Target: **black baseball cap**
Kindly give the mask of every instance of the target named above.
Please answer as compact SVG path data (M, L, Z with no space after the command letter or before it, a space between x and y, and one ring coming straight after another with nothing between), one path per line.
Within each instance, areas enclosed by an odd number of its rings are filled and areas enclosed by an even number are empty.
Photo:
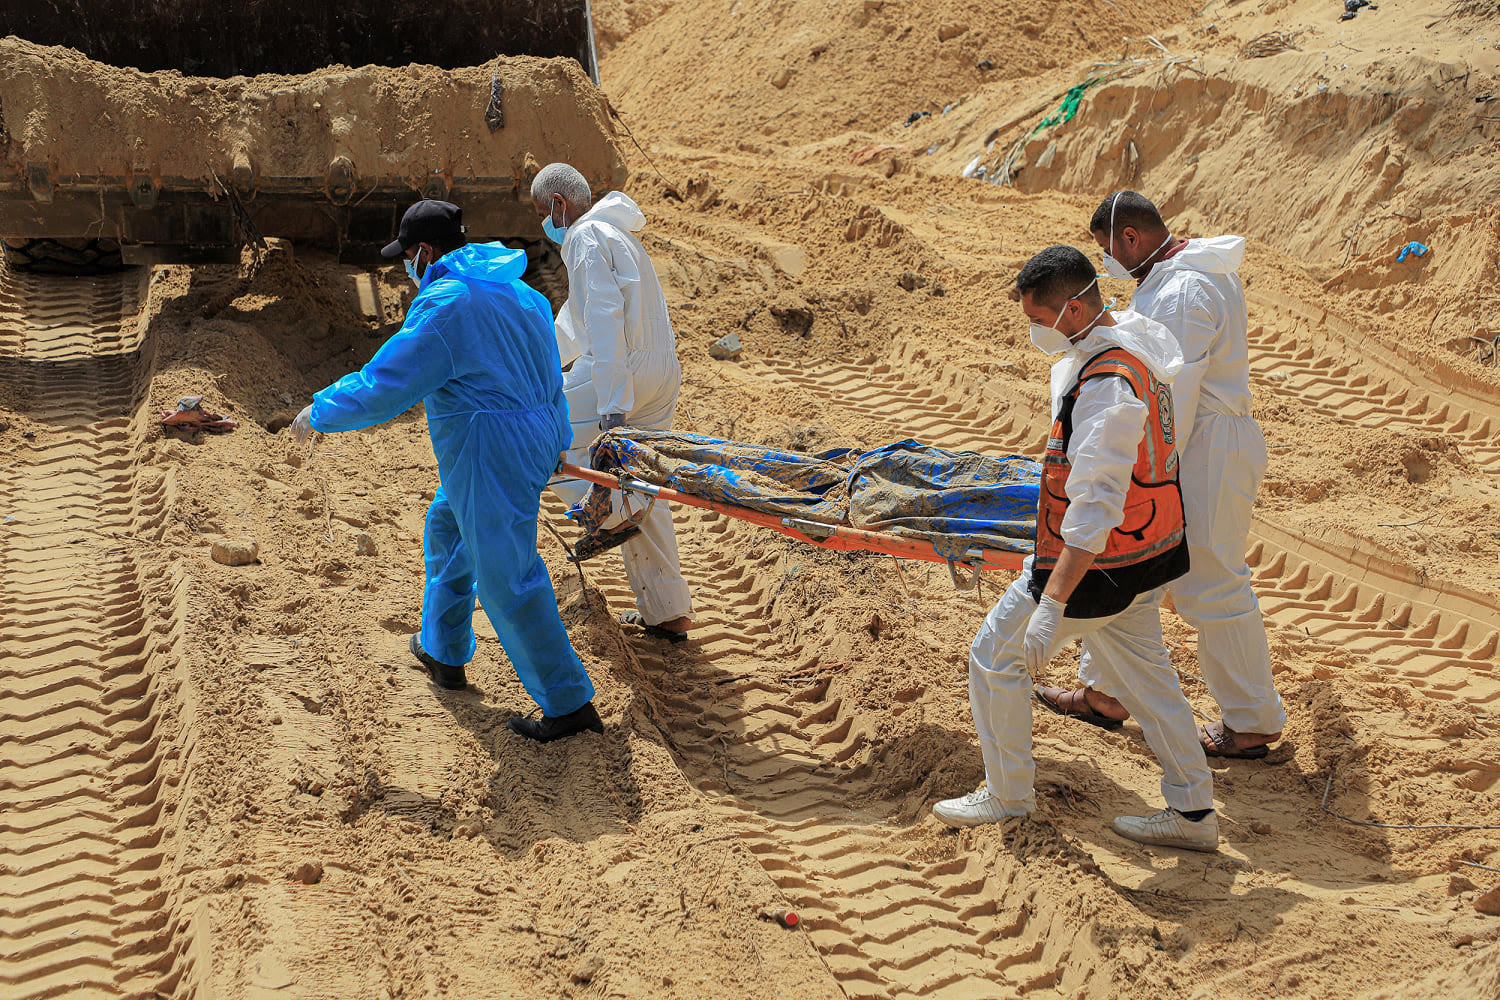
M400 222L397 239L384 247L380 253L384 258L391 259L401 256L408 248L420 243L438 244L452 241L466 232L462 222L462 209L455 204L437 200L422 200L409 207L405 212Z

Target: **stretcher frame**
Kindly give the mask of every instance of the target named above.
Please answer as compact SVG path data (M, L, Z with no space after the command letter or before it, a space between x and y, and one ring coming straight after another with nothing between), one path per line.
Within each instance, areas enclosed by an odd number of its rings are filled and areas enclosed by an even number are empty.
M940 554L931 542L888 533L763 512L698 496L648 482L625 473L607 473L564 462L558 471L564 476L621 491L627 497L632 493L658 500L706 509L776 531L803 543L834 551L871 551L898 558L945 564L954 585L961 590L974 589L982 571L1020 572L1024 554L977 546L969 548L961 560ZM626 501L626 518L639 525L650 505L636 514L631 512ZM965 567L969 572L966 578L962 571Z

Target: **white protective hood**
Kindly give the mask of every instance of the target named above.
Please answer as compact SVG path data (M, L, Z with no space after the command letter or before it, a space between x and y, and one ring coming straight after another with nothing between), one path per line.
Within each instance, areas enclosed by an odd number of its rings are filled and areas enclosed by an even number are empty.
M637 204L624 192L612 191L603 197L569 226L563 242L559 248L564 262L571 272L573 264L587 256L579 247L579 234L590 227L590 223L603 223L625 233L639 233L645 226L645 216ZM575 309L569 310L566 305L556 318L555 330L561 363L566 366L572 363L589 348L580 327L584 320L582 310L575 305Z
M1129 309L1113 313L1115 326L1098 325L1081 341L1071 347L1052 367L1050 384L1054 415L1062 397L1071 389L1082 367L1090 358L1111 347L1120 347L1143 361L1159 380L1171 383L1184 366L1183 350L1166 327Z
M646 219L638 205L628 195L618 191L611 191L603 197L568 228L571 235L574 226L589 222L604 222L626 232L640 232L644 227Z
M1189 269L1207 273L1228 274L1236 272L1242 263L1246 242L1244 238L1231 235L1190 239L1184 249L1171 257L1153 265L1151 275L1158 270L1168 271L1180 268Z

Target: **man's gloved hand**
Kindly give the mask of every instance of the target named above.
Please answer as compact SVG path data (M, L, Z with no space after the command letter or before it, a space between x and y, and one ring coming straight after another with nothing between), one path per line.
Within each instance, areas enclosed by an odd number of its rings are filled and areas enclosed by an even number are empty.
M1056 638L1064 611L1065 605L1044 594L1028 622L1024 637L1024 651L1028 672L1035 677L1056 653L1058 643Z
M310 404L299 412L290 426L294 438L298 444L305 443L314 430L311 424L311 417L312 405Z
M625 425L625 414L621 413L610 413L601 415L599 422L600 431L607 431Z

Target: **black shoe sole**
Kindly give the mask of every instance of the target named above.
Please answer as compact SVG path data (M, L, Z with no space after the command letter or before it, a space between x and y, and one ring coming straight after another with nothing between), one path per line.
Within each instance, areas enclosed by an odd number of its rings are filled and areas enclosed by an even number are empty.
M418 635L414 634L409 639L409 649L413 656L426 668L434 683L447 690L463 690L467 685L466 675L463 665L454 666L442 663L434 658L422 648Z
M1042 695L1038 685L1033 685L1033 696L1036 701L1053 713L1062 717L1074 719L1108 731L1120 730L1126 720L1118 720L1089 711L1071 711L1047 699Z

